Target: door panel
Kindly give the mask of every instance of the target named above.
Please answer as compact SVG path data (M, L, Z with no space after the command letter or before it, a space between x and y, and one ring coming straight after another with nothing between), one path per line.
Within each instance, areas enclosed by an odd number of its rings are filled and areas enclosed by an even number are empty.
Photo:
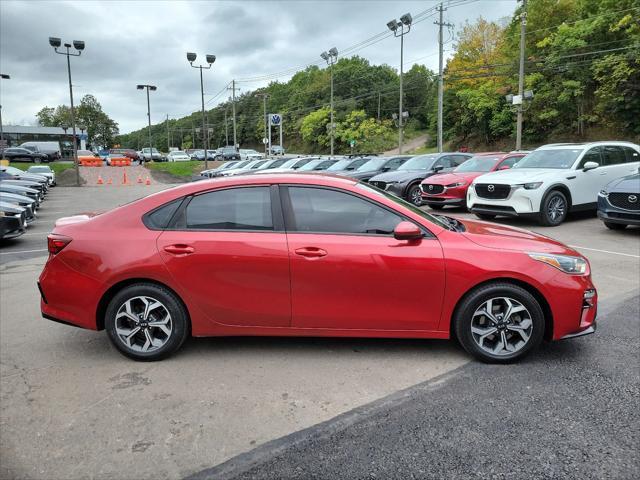
M290 302L289 259L285 233L224 232L202 231L164 231L157 240L158 250L172 276L188 294L192 303L196 304L212 321L227 325L250 326L290 326ZM193 253L182 252L187 246Z
M292 326L302 328L395 330L436 330L439 322L444 289L444 264L442 250L438 240L431 237L416 241L398 241L391 235L396 225L405 219L401 215L357 195L328 188L288 187L283 194L291 270L292 314Z
M398 241L389 236L365 236L288 233L288 240L291 256L292 326L303 328L400 330L436 330L439 322L444 289L444 264L442 250L437 239L425 239L419 242ZM319 256L307 257L294 253L303 249L321 252Z
M270 187L258 186L215 190L194 196L175 214L171 224L174 230L165 230L157 239L157 247L169 271L190 297L191 303L197 305L212 321L226 325L247 326L289 326L291 317L289 259L285 232L274 231L273 213Z
M571 176L575 175L575 179L568 180L567 184L570 188L573 205L579 205L597 202L597 195L604 185L609 182L608 171L603 165L602 154L602 148L598 146L592 148L585 153L579 164L577 169L573 171L567 171L567 176ZM581 170L586 162L595 162L600 165L598 168L586 171Z

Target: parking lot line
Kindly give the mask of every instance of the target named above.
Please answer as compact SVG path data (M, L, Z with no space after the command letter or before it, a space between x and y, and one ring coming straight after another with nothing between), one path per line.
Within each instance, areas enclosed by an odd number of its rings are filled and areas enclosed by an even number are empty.
M640 255L629 254L627 253L617 252L605 250L591 248L574 245L568 245L572 248L598 252L616 255L625 256L635 258L640 258Z
M0 252L0 255L22 254L27 253L31 253L48 251L48 249L36 249L32 250L13 251L7 252Z

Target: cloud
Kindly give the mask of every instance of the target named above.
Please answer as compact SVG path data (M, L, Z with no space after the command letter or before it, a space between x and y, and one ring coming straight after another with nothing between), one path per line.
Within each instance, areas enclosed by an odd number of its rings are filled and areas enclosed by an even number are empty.
M212 69L203 73L207 101L219 92L223 92L210 106L227 99L224 87L232 80L266 75L319 61L319 53L334 46L341 50L383 31L388 20L410 11L413 15L434 5L436 1L237 1L197 2L127 1L108 2L90 1L4 1L0 3L0 70L11 75L12 79L1 83L1 97L4 123L32 123L36 112L45 105L54 106L69 103L65 57L54 53L48 42L48 36L60 36L66 43L79 38L87 43L81 57L71 59L75 102L88 92L96 96L107 113L120 124L121 132L128 132L146 124L146 96L134 87L139 83L150 83L158 86L151 99L152 122L161 122L167 113L172 117L185 115L200 108L199 71L190 68L185 55L187 51L196 52L201 60L208 53L217 55L217 60ZM437 67L437 30L431 18L414 26L405 40L406 71L415 59L433 69ZM471 22L480 15L495 20L512 13L515 2L483 0L447 11L447 20L460 25L468 18ZM354 52L376 64L385 63L396 67L399 61L399 42L393 37ZM243 93L268 83L267 81L239 83Z

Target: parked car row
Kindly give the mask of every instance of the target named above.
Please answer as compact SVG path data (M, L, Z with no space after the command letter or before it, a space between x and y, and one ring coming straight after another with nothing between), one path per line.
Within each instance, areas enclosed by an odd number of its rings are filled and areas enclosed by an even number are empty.
M482 220L490 220L498 216L533 217L546 226L560 225L570 211L593 210L600 204L600 216L609 228L620 229L627 225L638 224L640 188L637 173L640 162L640 146L626 142L594 142L583 144L556 144L543 146L533 151L469 153L465 152L447 152L414 156L403 155L384 157L369 155L338 157L313 156L281 159L227 162L214 169L202 171L201 178L251 174L322 171L361 180L418 206L427 205L436 211L451 206L467 208ZM609 195L606 185L615 180Z
M10 166L0 166L0 240L15 238L23 234L30 224L36 220L37 212L45 198L50 187L56 186L55 172L49 166L41 165L33 165L26 171Z

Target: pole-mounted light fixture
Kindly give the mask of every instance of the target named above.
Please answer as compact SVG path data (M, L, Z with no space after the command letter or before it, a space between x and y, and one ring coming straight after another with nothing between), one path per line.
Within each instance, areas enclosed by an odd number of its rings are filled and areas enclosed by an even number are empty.
M204 90L202 69L210 69L216 60L216 56L211 54L206 54L205 57L208 66L200 65L193 65L197 58L197 54L192 52L186 52L187 59L192 68L198 68L200 71L202 111L202 126L204 133L203 137L204 143L203 147L205 162L205 169L208 169L209 143L209 130L206 126L206 119L204 99Z
M408 117L403 110L403 53L404 35L410 32L412 21L412 17L410 13L406 13L400 17L400 21L393 19L387 23L387 27L392 31L395 37L400 37L401 41L400 46L400 59L399 108L397 116L393 119L397 118L398 128L398 153L402 154L404 120Z
M398 27L398 22L394 19L387 23L387 27L390 28L388 29L395 33L397 31Z

